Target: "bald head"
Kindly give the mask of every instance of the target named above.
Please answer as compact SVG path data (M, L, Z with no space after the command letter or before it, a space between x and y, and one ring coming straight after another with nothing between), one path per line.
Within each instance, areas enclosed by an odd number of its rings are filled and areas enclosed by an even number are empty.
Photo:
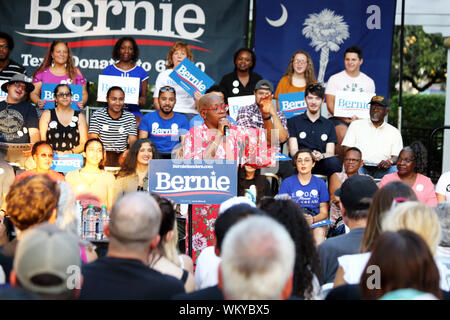
M109 228L111 240L122 245L129 243L141 243L146 244L158 235L161 222L161 212L159 207L155 200L147 193L141 192L134 192L127 194L114 203L110 216L110 223Z
M212 106L217 104L221 104L222 103L222 99L217 94L211 93L210 93L203 95L200 99L198 104L199 108L199 110L200 112L203 108Z

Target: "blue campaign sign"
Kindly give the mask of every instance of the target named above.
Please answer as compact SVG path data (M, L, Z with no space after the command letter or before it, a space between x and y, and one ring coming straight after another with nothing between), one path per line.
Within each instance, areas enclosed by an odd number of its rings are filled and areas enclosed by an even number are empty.
M55 107L54 89L59 84L46 83L42 83L41 94L41 100L47 101L42 109L48 110L46 109L54 109ZM75 110L75 111L79 111L78 102L79 104L82 100L83 85L74 85L70 84L69 86L72 92L72 99L71 108Z
M313 61L318 82L326 83L330 76L345 69L344 62L344 53L347 48L355 45L361 47L363 54L363 63L360 70L374 80L377 94L389 97L389 81L396 1L390 0L360 0L356 1L338 0L305 1L293 0L276 1L272 0L258 0L256 8L255 29L255 51L258 61L255 67L255 71L275 84L279 82L286 70L293 53L301 49L306 51L310 54Z
M214 84L214 80L213 80L205 73L197 67L188 59L188 58L184 58L184 59L174 70L169 76L187 92L194 97L194 93L197 91L204 95L206 90Z
M219 204L228 199L237 195L237 162L217 163L213 163L213 161L205 161L198 163L198 161L170 160L151 160L149 167L149 192L171 199L176 203L185 204Z
M279 95L279 102L280 110L284 112L285 115L288 119L295 116L305 112L307 107L304 98L304 91L301 92L289 93Z
M81 169L83 165L83 156L80 154L71 154L59 155L55 152L54 157L52 163L51 169L55 171L64 173L76 170Z

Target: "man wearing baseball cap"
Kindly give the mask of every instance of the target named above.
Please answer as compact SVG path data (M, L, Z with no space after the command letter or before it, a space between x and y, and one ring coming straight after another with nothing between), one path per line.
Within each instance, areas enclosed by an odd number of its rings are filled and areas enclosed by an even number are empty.
M367 217L372 198L378 189L377 185L371 177L364 175L353 175L344 182L340 188L336 190L335 195L340 198L339 206L341 210L345 225L350 229L350 232L325 240L318 248L321 260L322 276L323 283L328 283L333 282L338 266L338 257L343 255L359 253L359 249L367 222Z
M389 114L389 105L384 96L373 96L370 102L370 118L357 120L353 121L350 125L343 141L342 145L346 147L356 147L361 150L363 157L363 166L358 170L362 174L368 174L377 179L381 179L385 175L390 173L397 172L396 163L397 157L403 146L402 136L399 130L385 121L385 117Z

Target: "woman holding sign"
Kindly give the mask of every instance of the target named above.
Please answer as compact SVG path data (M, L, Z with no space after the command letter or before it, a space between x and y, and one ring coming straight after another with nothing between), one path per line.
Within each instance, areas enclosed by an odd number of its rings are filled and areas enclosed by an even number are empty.
M140 80L139 98L138 105L130 104L125 104L125 110L129 111L136 117L137 125L138 126L143 115L139 108L146 104L147 99L148 79L149 77L146 71L141 67L136 65L136 62L139 58L139 48L134 38L130 37L121 37L116 43L113 49L112 55L112 59L118 62L109 66L103 70L102 75L128 77L132 77L139 78Z
M156 110L159 110L159 103L158 98L160 87L169 86L175 88L176 94L176 103L173 112L183 113L187 117L189 121L198 114L196 107L196 102L192 96L188 93L178 84L170 78L170 75L175 68L186 58L193 62L193 55L188 45L180 41L177 41L168 52L167 59L167 66L166 70L160 73L156 79L153 104L154 103Z
M33 81L35 88L30 95L31 100L41 110L44 106L46 101L41 99L41 89L43 83L66 84L83 85L82 101L78 103L78 106L81 110L87 102L88 96L86 80L79 69L75 67L71 49L66 42L55 40L51 44L41 64L33 74Z
M55 87L54 93L55 101L55 108L43 112L39 121L39 129L42 141L47 141L55 151L62 154L73 153L79 153L83 152L85 143L87 139L87 125L85 117L80 111L73 110L70 105L72 94L70 87L66 84L60 84Z

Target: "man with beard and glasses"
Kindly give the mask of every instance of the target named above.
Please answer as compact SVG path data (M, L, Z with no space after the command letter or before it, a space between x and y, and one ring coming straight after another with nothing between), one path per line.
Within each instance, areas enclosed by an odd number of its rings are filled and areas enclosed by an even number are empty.
M342 145L346 147L356 147L361 150L363 157L363 166L358 170L362 174L368 174L376 179L380 179L385 175L390 173L397 172L396 164L397 156L403 148L403 143L400 131L396 128L384 121L389 112L389 106L385 98L381 96L373 96L370 102L370 118L357 120L351 123L343 141Z
M189 124L187 118L182 114L173 111L176 101L176 93L174 88L169 86L160 87L158 98L159 106L159 110L146 114L143 118L139 127L139 139L148 138L155 144L160 155L164 159L170 159L173 148L180 142L183 143L184 136L189 129Z
M8 34L0 31L0 81L5 80L10 80L14 75L19 74L26 74L25 68L13 60L8 58L14 47L14 43L13 38Z

